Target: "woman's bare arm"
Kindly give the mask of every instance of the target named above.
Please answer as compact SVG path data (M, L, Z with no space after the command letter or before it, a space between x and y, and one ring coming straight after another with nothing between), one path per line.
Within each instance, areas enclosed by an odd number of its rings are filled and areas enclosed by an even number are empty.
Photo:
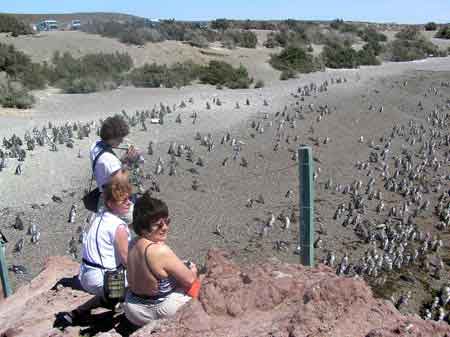
M176 279L178 284L185 289L189 289L197 277L196 272L188 268L176 255L168 246L164 246L162 253L163 255L162 266L169 276L172 276Z
M128 249L128 240L129 234L125 226L121 225L117 227L115 234L115 249L116 247L121 262L123 266L127 267Z

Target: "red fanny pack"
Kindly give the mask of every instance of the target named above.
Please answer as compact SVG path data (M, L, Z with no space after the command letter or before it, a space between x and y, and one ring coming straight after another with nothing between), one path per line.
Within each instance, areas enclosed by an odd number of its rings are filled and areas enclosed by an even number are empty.
M190 288L187 292L188 293L186 294L195 299L197 299L199 295L201 284L200 280L198 277L192 284Z

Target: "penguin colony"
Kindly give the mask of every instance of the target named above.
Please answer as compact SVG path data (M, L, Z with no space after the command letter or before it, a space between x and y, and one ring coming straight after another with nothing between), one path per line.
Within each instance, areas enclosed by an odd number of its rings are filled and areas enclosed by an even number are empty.
M349 252L340 256L332 250L324 251L321 262L335 269L338 275L350 277L364 277L372 286L383 288L392 273L409 269L413 270L422 269L438 280L445 265L440 255L443 245L442 237L420 229L420 222L424 215L432 214L439 220L433 225L439 234L448 232L450 223L450 174L449 170L450 156L449 146L450 100L444 105L436 105L428 111L420 100L417 104L417 110L425 115L426 124L412 119L401 125L394 125L382 135L366 140L363 135L354 141L367 148L367 159L353 163L360 174L352 183L342 183L331 177L322 177L320 164L314 172L314 180L318 187L331 194L340 196L341 202L336 205L332 220L316 217L318 230L314 246L318 251L322 250L327 232L325 223L329 221L338 222L344 229L352 231L367 247L361 257L351 260ZM309 139L315 147L325 146L334 141L329 136L320 137L314 136L314 124L321 123L330 115L337 111L334 107L304 102L306 98L328 91L330 85L346 83L346 77L336 77L318 84L312 83L298 88L297 92L291 94L296 101L292 109L285 108L271 115L265 112L263 118L250 121L251 136L255 138L260 134L271 132L273 140L273 152L281 151L285 144L299 144L300 137L294 133L297 126L308 118L312 120ZM179 160L186 160L198 168L207 167L209 158L196 154L198 146L206 148L207 152L220 151L226 154L220 164L224 166L237 164L246 169L250 164L244 152L245 142L228 132L216 140L212 134L197 133L192 144L184 144L171 141L167 150L168 160L159 157L151 162L152 169L146 176L140 165L131 165L132 171L131 179L138 192L143 192L146 179L150 181L150 189L156 193L160 192L158 175L177 176ZM99 132L102 121L84 123L67 123L62 126L49 125L25 133L23 140L16 135L3 139L3 147L0 151L0 171L8 167L10 162L17 161L15 175L22 175L28 152L34 151L37 146L56 152L59 146L73 148L75 140L89 137L92 131ZM183 100L179 105L169 106L162 103L151 110L138 111L130 116L123 109L122 114L131 127L146 131L148 123L164 124L165 116L189 106ZM278 223L285 230L289 230L298 216L293 204L295 196L293 190L288 190L285 195L286 200L292 200L289 207L281 212L268 210L270 216L258 225L257 234L267 238ZM426 319L449 320L450 285L443 283L441 290L428 302L424 304L420 314ZM38 245L40 238L39 225L31 223L27 232L29 240L22 236L14 245L14 254L22 254L26 241ZM89 222L89 218L83 225L78 227L68 243L68 253L76 258ZM301 253L299 245L293 248L288 240L275 240L273 247L276 251L291 250L295 254ZM410 292L393 295L391 299L397 308L405 307L412 296ZM178 112L174 123L183 124L187 118L194 125L201 116L195 111L189 116ZM257 204L265 205L264 195L259 195L247 200L245 207L252 208ZM72 204L67 217L69 223L77 223L77 206ZM23 231L25 226L19 213L13 226L16 231ZM216 224L213 234L225 239L227 234L220 224ZM367 110L376 113L384 113L383 105L368 104ZM216 97L206 103L206 109L213 109L213 104L220 106L226 104ZM27 274L26 268L21 265L12 265L9 270L18 274ZM192 190L197 191L202 189L201 177L193 177ZM439 87L430 87L423 96L439 96ZM286 161L295 164L298 160L297 151L288 154ZM147 156L154 156L155 143L150 140L147 149ZM399 196L400 203L392 203L385 197L389 194ZM189 170L194 176L200 176L199 171L194 167ZM237 101L233 107L240 110L241 106ZM247 98L243 106L252 104ZM263 106L271 105L265 99Z

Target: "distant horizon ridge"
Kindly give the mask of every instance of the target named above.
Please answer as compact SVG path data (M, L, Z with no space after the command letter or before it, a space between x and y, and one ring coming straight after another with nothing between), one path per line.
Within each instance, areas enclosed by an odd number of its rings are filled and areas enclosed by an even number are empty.
M353 20L348 20L338 17L331 19L310 19L286 17L287 18L274 18L270 19L266 18L241 18L221 17L202 19L178 19L174 17L160 17L156 16L148 17L122 12L108 11L94 11L90 12L76 11L74 12L70 12L50 13L46 12L38 13L4 12L0 12L0 14L14 15L19 17L36 16L42 17L43 16L49 17L54 16L88 16L95 15L120 16L141 19L153 20L157 19L162 20L173 20L181 22L210 22L219 19L224 19L232 21L256 21L279 22L289 20L293 20L303 22L331 22L338 19L345 22L354 23L378 24L391 25L409 25L413 26L418 25L424 25L430 22L434 22L441 25L450 24L450 22L442 22L430 20L430 21L419 23L407 23L391 21L381 21Z

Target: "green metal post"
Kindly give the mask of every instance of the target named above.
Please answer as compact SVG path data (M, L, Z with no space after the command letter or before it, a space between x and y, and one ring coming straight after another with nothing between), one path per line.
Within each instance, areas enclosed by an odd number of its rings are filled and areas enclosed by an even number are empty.
M301 262L303 265L313 267L314 265L314 195L313 168L312 151L310 147L306 146L301 146L298 151L299 165L299 201L300 219L299 223L300 227L300 232L299 236L301 252L300 250Z
M0 277L4 295L6 297L10 296L12 293L9 282L7 265L6 264L5 253L4 255L5 248L4 243L1 237L0 236Z

